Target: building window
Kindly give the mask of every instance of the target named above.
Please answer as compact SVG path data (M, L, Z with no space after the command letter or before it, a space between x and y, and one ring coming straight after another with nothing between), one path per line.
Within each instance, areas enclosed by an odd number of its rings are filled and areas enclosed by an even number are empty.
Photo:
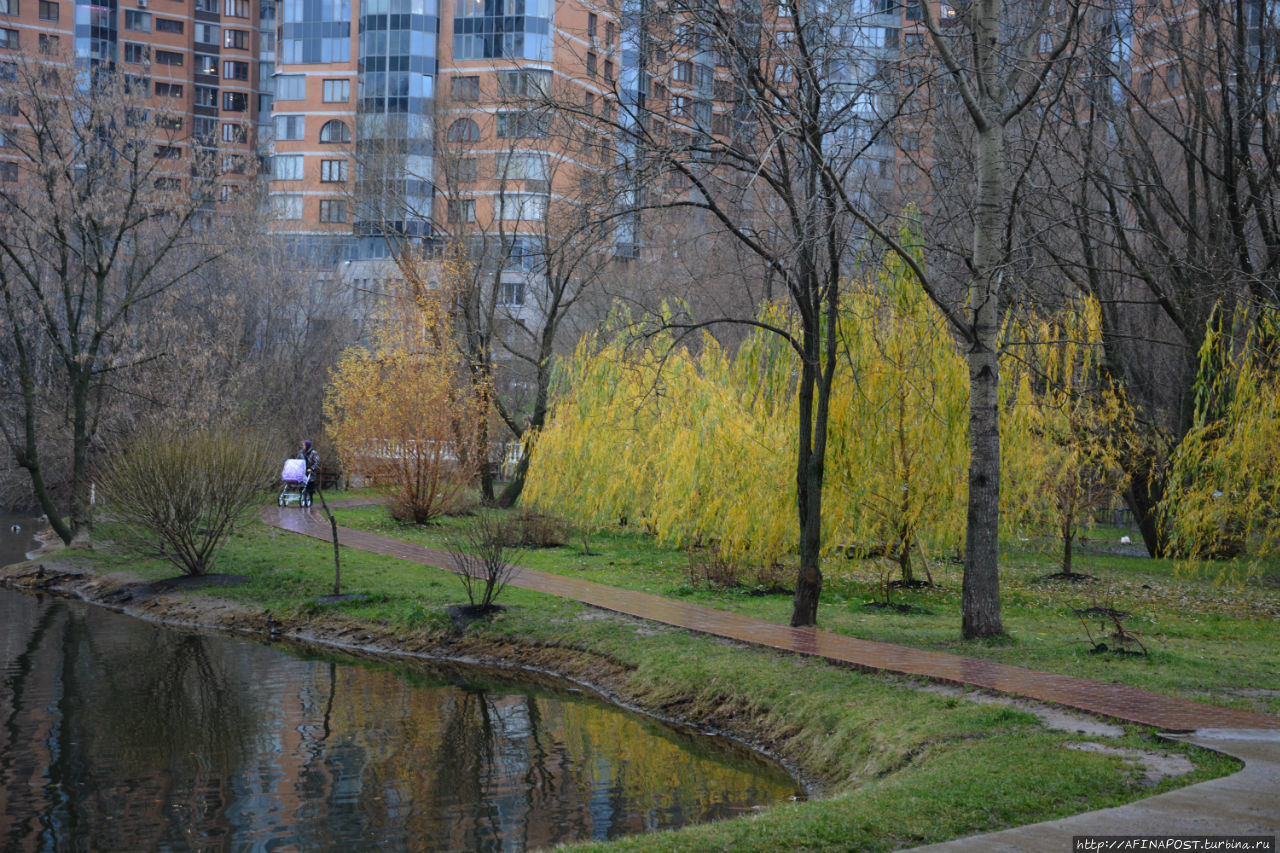
M193 120L193 136L199 143L210 143L215 141L218 133L218 122L215 118L196 116Z
M327 223L345 223L347 219L346 212L346 202L343 200L327 199L322 199L319 204L320 212L320 221Z
M155 53L155 61L159 64L174 66L182 66L184 63L184 58L182 53L173 51L157 50Z
M274 117L275 121L275 139L280 140L303 140L305 131L305 115L279 115Z
M195 74L204 75L216 77L218 73L218 61L217 56L213 55L196 53L195 58L196 63Z
M246 158L241 155L230 155L222 157L221 173L240 174L246 173Z
M0 15L17 16L19 13L19 0L0 0Z
M127 63L144 63L148 62L150 58L148 46L140 43L129 42L125 42L123 48L123 61ZM3 46L16 46L16 32L12 31L0 30L0 33L9 32L14 32L15 40L13 44Z
M690 107L691 99L686 96L672 96L670 102L670 115L673 117L688 117L690 114Z
M593 52L587 52L585 63L586 73L589 78L595 78L597 71L597 55Z
M157 128L170 131L181 131L184 124L183 116L170 113L162 113L156 115L154 124Z
M224 92L222 98L222 110L230 112L243 112L247 110L248 102L248 93L240 92Z
M543 70L520 70L516 71L500 71L498 78L500 90L503 97L545 97L550 94L552 77L552 72Z
M452 183L471 183L476 181L478 177L478 162L476 157L450 159L446 162L445 171L447 180Z
M454 199L447 202L447 221L452 224L475 223L475 199Z
M282 75L275 78L275 98L279 101L301 100L305 99L305 75Z
M603 74L605 82L612 83L614 78L614 63L610 60L605 60L603 64Z
M691 62L687 60L676 60L673 64L672 76L674 81L687 83L693 81L693 67Z
M291 181L303 179L304 159L303 155L275 155L272 159L272 171L271 176L273 180L286 180Z
M474 142L480 140L480 130L476 122L468 118L462 118L453 122L449 127L447 134L448 142Z
M323 101L327 103L345 103L349 101L350 97L350 81L347 79L325 79L323 82Z
M219 42L219 35L220 29L219 25L198 22L195 24L194 37L196 42L204 44L217 45Z
M549 163L548 158L545 154L537 153L510 153L497 155L495 159L495 178L501 180L532 180L545 181L549 179Z
M230 122L222 123L222 140L226 142L241 143L245 142L247 138L247 134L245 126L239 123Z
M60 12L58 3L53 0L40 0L39 5L39 19L43 21L48 21L57 22L60 18Z
M597 13L589 13L588 15L587 32L588 39L594 39L597 34Z
M346 159L339 159L335 160L321 160L321 182L344 182L347 180L348 166Z
M247 18L249 15L249 0L225 0L224 7L224 14L229 17Z
M0 181L7 182L16 182L18 178L18 163L9 161L0 163Z
M223 61L223 79L246 81L249 79L249 63L242 61Z
M60 48L60 36L40 33L38 45L40 54L56 54Z
M181 156L181 150L178 146L162 145L157 145L154 151L154 157L160 159L179 159Z
M541 138L547 135L549 128L549 117L545 114L541 114L523 111L499 112L496 117L497 133L498 138Z
M501 281L500 288L498 296L499 304L505 307L518 307L523 306L525 297L525 283L521 280L513 281Z
M196 85L194 89L194 102L196 106L213 107L217 107L218 91L216 88Z
M536 193L506 193L499 199L496 219L503 221L526 222L541 221L545 219L548 199L547 195Z
M452 78L451 89L451 97L457 101L473 102L479 100L479 76L462 76Z
M152 17L150 13L127 9L125 12L125 29L128 30L142 32L151 32L152 28Z
M153 183L156 190L170 192L178 192L181 188L181 180L177 178L167 177L157 177Z
M343 144L350 143L351 139L350 129L343 121L335 119L327 122L321 128L319 140L322 143Z
M611 21L607 21L605 25L605 44L608 46L613 46L615 35L615 24Z
M290 220L302 220L303 204L303 195L294 193L275 194L270 197L274 215L277 219Z
M234 49L247 50L249 46L249 31L232 29L226 29L223 33L223 47Z
M174 34L184 34L184 22L179 20L160 18L155 19L155 31Z

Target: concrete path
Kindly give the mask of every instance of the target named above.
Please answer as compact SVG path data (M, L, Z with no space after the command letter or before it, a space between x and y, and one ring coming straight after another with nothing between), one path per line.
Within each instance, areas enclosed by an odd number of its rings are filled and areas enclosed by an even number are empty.
M942 853L1001 853L1005 851L1073 851L1072 838L1078 836L1136 836L1169 837L1242 835L1270 837L1273 851L1280 830L1280 732L1253 730L1206 730L1176 738L1232 755L1245 761L1244 769L1230 776L1193 785L1118 807L914 849ZM1185 846L1163 848L1189 850L1197 848ZM1159 848L1134 846L1133 850Z

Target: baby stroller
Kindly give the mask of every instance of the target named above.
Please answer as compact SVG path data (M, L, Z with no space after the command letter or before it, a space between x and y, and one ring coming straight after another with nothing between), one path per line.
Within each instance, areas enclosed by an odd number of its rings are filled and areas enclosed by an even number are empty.
M311 477L306 470L306 460L291 457L285 461L281 476L282 488L278 500L278 505L282 507L295 503L304 508L311 506L312 500L310 487Z

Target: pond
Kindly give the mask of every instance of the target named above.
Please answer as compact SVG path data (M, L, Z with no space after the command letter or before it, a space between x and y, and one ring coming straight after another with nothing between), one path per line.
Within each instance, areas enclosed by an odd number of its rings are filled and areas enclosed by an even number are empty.
M314 658L226 636L164 628L81 603L0 590L0 848L16 850L274 850L279 849L532 850L571 840L609 838L734 816L802 793L781 768L714 738L660 724L562 687L525 686L485 671Z

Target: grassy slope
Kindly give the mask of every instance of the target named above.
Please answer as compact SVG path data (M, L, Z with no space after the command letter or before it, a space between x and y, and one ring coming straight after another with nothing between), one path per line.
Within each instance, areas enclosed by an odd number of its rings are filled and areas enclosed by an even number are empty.
M344 591L366 593L365 601L318 606L314 597L331 591L332 553L330 546L253 524L230 541L217 570L247 575L247 585L196 592L270 610L284 621L318 620L330 625L368 625L391 634L407 648L454 642L470 652L507 650L522 661L555 666L557 661L639 707L738 734L778 753L823 787L825 798L783 805L748 818L615 843L609 849L679 850L884 849L929 842L1113 805L1154 793L1138 784L1134 768L1116 757L1062 748L1088 738L1046 730L1028 713L922 693L894 678L866 674L627 619L607 617L578 604L512 588L503 594L504 614L460 631L450 624L443 607L463 599L461 584L447 573L374 555L344 551ZM523 564L662 593L689 595L711 604L785 621L789 599L695 592L684 586L684 555L656 550L641 537L611 533L591 537L592 556L582 556L580 545L525 555ZM1078 639L1053 598L1028 581L1024 592L1015 584L1006 601L1015 643L981 648L986 656L1055 668L1103 666L1107 677L1167 681L1165 663L1102 662L1080 658ZM832 580L820 618L826 628L933 647L955 648L955 610L950 592L924 594L934 614L923 617L864 613L856 576ZM126 571L152 581L174 574L170 566L105 549L92 556L101 569ZM1165 787L1222 775L1234 765L1227 759L1196 751L1197 772ZM380 510L342 510L340 523L387 529ZM1132 727L1120 745L1154 748L1150 733ZM398 531L405 538L438 543L442 530ZM1202 646L1217 654L1220 640L1201 619Z

